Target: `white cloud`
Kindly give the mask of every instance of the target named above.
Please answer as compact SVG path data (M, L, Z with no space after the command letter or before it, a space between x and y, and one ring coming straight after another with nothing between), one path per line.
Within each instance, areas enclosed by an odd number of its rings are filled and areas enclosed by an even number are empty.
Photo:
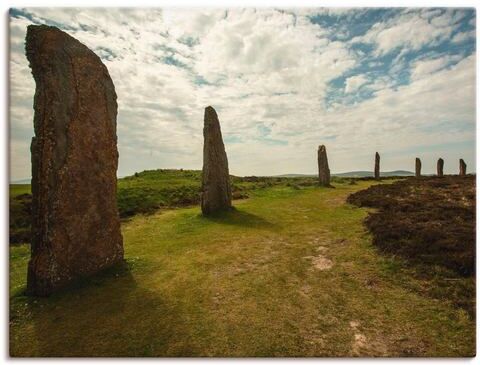
M414 80L419 79L440 70L453 62L459 61L461 58L461 56L452 56L448 55L446 56L440 57L432 59L427 59L419 60L413 63L412 71L411 74L411 78Z
M372 43L376 44L378 55L386 54L400 47L406 47L412 50L418 50L423 46L437 44L442 41L449 39L454 29L452 18L448 13L441 15L432 17L429 19L420 13L416 12L407 12L402 15L382 23L377 23L363 36L354 38L351 42L361 42Z
M345 92L347 93L351 93L356 91L362 86L368 82L368 78L367 78L363 75L356 75L346 79L345 88Z
M240 175L294 173L311 173L315 171L315 154L318 144L327 143L332 171L371 169L372 155L376 150L394 157L381 159L384 169L411 168L410 163L419 146L430 150L441 144L456 143L468 146L449 150L445 158L464 157L470 165L475 152L469 144L475 138L475 58L455 59L440 55L424 57L412 65L412 83L393 89L395 77L408 66L401 56L386 74L352 76L345 81L345 93L352 94L362 86L374 92L373 98L354 105L343 105L337 102L327 107L325 102L331 83L362 63L364 55L351 51L351 42L330 41L328 29L310 22L307 16L318 12L318 8L280 11L269 9L156 10L152 9L42 9L31 10L35 19L43 23L47 18L66 25L67 32L104 57L104 61L114 82L119 102L118 127L120 161L119 174L124 175L145 169L164 168L202 168L203 112L207 105L215 106L219 115L232 173ZM11 179L20 179L30 176L30 139L33 134L32 111L34 85L23 49L26 26L32 23L24 18L13 18L11 24ZM437 20L435 25L427 21L440 16L438 12L426 13L411 10L375 26L362 39L376 45L378 54L383 54L395 47L411 47L419 49L422 45L448 38L455 27L454 12L451 21ZM340 9L352 23L358 14L350 9ZM262 124L269 131L264 135L258 131ZM380 65L376 59L368 59L372 66Z
M471 31L464 32L460 32L454 35L452 39L452 42L455 43L462 43L470 39L476 38L475 37L476 33L475 30L471 30Z

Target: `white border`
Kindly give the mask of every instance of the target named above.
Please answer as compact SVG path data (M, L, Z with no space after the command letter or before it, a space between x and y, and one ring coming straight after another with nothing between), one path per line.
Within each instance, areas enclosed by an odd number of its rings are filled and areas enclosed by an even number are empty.
M242 0L202 0L198 1L186 0L165 1L141 0L104 0L99 4L98 0L68 1L45 1L41 0L19 1L8 0L0 2L1 16L0 37L2 50L0 80L1 84L0 99L0 107L2 122L2 130L0 134L0 150L2 154L0 161L0 170L3 174L2 185L0 192L0 202L2 206L0 224L1 233L0 252L3 277L0 283L0 292L3 293L0 312L2 325L0 332L0 346L1 360L26 363L33 363L37 361L61 363L85 363L100 362L104 363L125 362L140 363L146 361L160 361L164 363L178 362L182 363L194 361L201 362L214 361L218 363L233 361L241 363L248 362L258 363L269 362L292 361L292 359L218 359L214 360L202 359L133 359L8 359L8 348L8 277L9 273L8 258L8 192L9 176L8 153L9 149L8 116L8 11L9 7L98 7L101 3L101 7L197 7L201 6L222 7L367 7L476 7L477 1L463 1L441 0L433 1L417 0L391 1L387 2L378 0L361 1L325 0L321 1L309 0L294 1L290 0L266 0L262 1ZM307 362L317 361L325 364L340 363L346 364L375 362L380 364L392 361L396 363L420 363L425 364L450 363L475 363L477 359L367 359L320 359L296 359L296 361ZM480 171L478 167L479 148L477 143L476 172ZM477 350L479 347L478 324L477 324ZM477 227L478 223L479 212L477 200ZM480 134L477 127L477 141ZM477 229L477 243L480 234ZM477 304L478 300L478 281L477 283ZM477 111L479 98L477 92ZM477 61L477 75L479 70L479 66Z

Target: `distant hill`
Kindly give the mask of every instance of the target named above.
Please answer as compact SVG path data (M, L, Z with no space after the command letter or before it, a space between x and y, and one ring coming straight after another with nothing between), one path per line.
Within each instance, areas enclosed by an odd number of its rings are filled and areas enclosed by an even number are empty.
M351 171L353 172L348 172L342 173L332 174L332 176L345 177L366 177L373 176L373 172L371 171ZM414 174L413 172L402 170L397 170L393 171L390 171L380 172L380 175L385 177L392 176L413 176Z
M366 177L373 176L373 171L352 171L351 172L337 173L333 173L332 176L343 177ZM393 176L413 176L414 174L413 172L402 170L397 170L393 171L380 172L381 176L386 176L384 177ZM306 174L284 174L282 175L277 175L274 177L314 177L318 175Z
M373 171L349 171L351 172L337 173L333 173L332 176L343 177L366 177L373 176ZM393 176L413 176L414 174L413 172L402 170L397 170L393 171L381 172L381 176L386 176L384 177ZM289 178L300 177L314 177L319 176L314 174L284 174L280 175L276 175L272 177L285 177ZM31 184L31 179L27 179L23 179L10 182L10 184ZM119 176L119 179L124 178ZM182 169L177 171L183 171ZM171 171L176 171L175 169Z
M306 177L315 177L318 175L306 174L284 174L280 175L271 176L274 177Z
M29 184L31 183L31 179L29 177L28 179L23 179L9 182L11 183L9 184Z

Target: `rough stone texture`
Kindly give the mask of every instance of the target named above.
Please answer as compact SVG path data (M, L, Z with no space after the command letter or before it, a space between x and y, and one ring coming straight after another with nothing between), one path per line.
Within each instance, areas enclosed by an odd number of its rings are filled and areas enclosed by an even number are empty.
M459 175L461 176L465 176L466 174L466 164L463 159L460 159L459 162Z
M46 296L58 290L77 278L88 276L123 260L123 246L116 200L116 174L118 159L116 128L117 102L114 86L107 70L98 56L74 38L54 27L30 25L27 30L26 43L26 53L36 84L34 103L34 136L31 143L32 166L32 252L28 267L27 290L30 295Z
M380 156L378 152L376 152L375 156L375 160L374 175L375 179L380 179Z
M203 215L208 215L220 211L231 209L232 205L231 203L232 197L227 158L221 132L220 125L216 111L210 106L205 109L204 120L204 127L203 131L204 137L203 163L201 207Z
M420 158L416 158L415 161L415 175L416 177L420 177L421 175L421 162Z
M439 158L437 164L437 176L442 177L443 175L444 160L441 158Z
M321 145L318 149L318 158L319 180L319 184L323 186L330 186L330 173L327 156L326 149L325 145Z

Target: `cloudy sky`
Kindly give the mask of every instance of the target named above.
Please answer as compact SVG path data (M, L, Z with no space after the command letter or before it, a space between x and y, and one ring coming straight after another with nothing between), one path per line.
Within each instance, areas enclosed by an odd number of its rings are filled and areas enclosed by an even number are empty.
M459 158L464 158L470 171L475 168L475 11L471 9L436 8L412 9L217 9L68 9L29 8L10 10L11 64L11 181L30 177L30 141L33 134L33 98L35 86L24 53L25 28L30 24L45 24L57 26L82 42L103 59L114 82L118 96L118 143L120 158L118 175L123 176L147 169L164 168L202 169L202 133L204 107L212 105L219 115L231 173L238 175L263 175L316 172L316 151L319 144L326 144L331 171L372 170L375 150L382 155L382 170L413 169L415 156L422 159L425 174L434 172L437 157L444 157L446 173L457 173Z

